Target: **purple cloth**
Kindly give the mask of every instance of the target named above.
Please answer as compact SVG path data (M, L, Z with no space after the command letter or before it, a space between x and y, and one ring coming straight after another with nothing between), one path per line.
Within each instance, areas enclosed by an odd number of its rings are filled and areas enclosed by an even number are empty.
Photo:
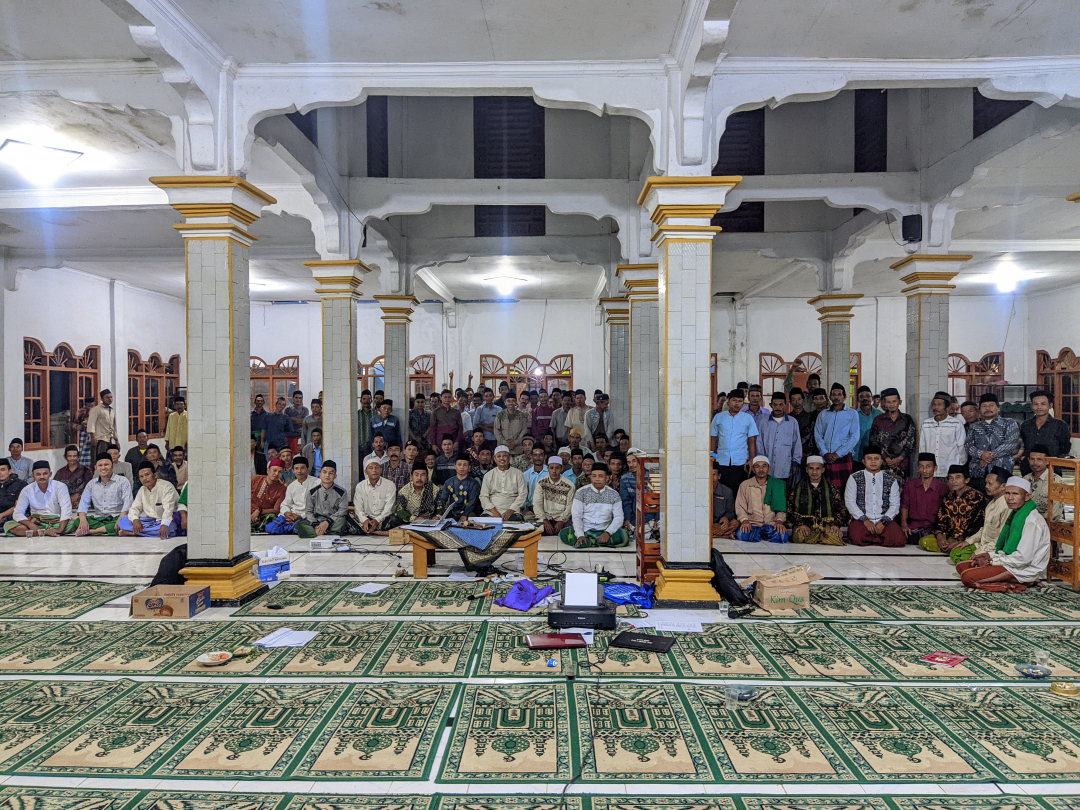
M505 607L520 611L526 612L534 606L545 599L554 592L553 587L549 586L539 589L528 579L516 581L505 595L495 600L495 604L501 607Z

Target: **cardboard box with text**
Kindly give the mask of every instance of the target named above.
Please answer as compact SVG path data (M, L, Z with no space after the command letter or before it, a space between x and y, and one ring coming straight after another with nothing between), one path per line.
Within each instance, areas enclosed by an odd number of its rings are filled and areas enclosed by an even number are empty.
M210 586L182 585L160 585L151 587L132 596L129 615L135 618L146 619L179 619L190 618L201 612L210 606Z
M810 583L823 578L818 574L811 572L808 565L792 567L779 572L757 571L751 572L750 576L741 583L743 587L754 586L754 601L761 607L771 611L782 610L795 610L808 607L810 603Z

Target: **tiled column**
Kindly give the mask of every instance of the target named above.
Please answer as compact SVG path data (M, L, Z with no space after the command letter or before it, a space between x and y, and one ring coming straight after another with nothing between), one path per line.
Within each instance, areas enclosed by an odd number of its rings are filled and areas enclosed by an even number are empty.
M151 178L151 182L168 192L169 202L185 219L176 226L185 241L187 334L187 398L189 414L188 565L181 571L189 584L209 584L213 604L240 604L267 589L252 573L254 559L250 557L250 449L250 340L248 250L255 238L246 230L274 199L239 177L180 176Z
M720 229L710 224L729 190L742 179L735 177L654 177L647 180L638 201L648 212L657 229L653 237L659 249L660 392L665 405L660 422L664 477L661 504L663 561L707 565L711 548L710 523L711 474L708 436L712 402L710 370L711 337L712 239ZM688 593L702 586L711 595L711 586L697 576L690 582L670 578L666 569L657 580L665 598L700 599Z
M850 390L850 322L853 317L852 310L857 300L864 296L861 294L833 294L817 296L807 302L819 311L822 333L822 367L824 388L829 389L833 383L839 382ZM848 390L849 399L853 392Z
M660 450L659 426L663 409L663 402L660 394L659 371L660 324L658 306L658 264L627 264L617 266L617 275L628 289L630 350L629 364L630 374L630 432L632 444L647 453L654 454Z
M337 463L337 480L350 490L360 479L357 427L357 326L356 303L361 294L359 290L363 277L371 269L358 259L306 262L318 284L316 291L320 297L322 312L322 391L324 457Z
M393 414L397 416L402 426L403 436L407 436L407 430L409 403L409 376L410 362L408 332L412 313L420 301L412 296L379 295L375 297L383 311L382 319L385 325L384 352L384 393L386 398L393 400Z
M609 424L609 433L618 428L630 431L630 339L629 302L626 297L600 299L608 328L609 361L607 391L611 398Z
M903 292L907 297L907 336L904 402L906 412L920 425L930 412L930 401L937 390L948 390L949 320L949 292L956 287L949 282L957 275L960 264L971 259L970 255L948 254L941 255L915 254L891 266L893 270L902 271Z

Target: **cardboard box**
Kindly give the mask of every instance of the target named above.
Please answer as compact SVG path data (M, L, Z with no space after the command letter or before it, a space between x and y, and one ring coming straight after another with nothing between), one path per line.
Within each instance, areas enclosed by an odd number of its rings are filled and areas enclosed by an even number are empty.
M278 582L279 574L285 571L291 571L291 557L288 551L278 545L273 548L265 551L251 552L252 556L257 559L257 575L262 582Z
M761 607L770 611L785 610L795 610L809 606L810 602L809 584L823 577L811 571L807 565L792 567L779 572L757 571L751 572L750 576L741 583L743 587L754 586L754 601Z
M158 586L151 587L131 597L130 616L143 619L181 619L190 618L210 607L210 586L186 585Z

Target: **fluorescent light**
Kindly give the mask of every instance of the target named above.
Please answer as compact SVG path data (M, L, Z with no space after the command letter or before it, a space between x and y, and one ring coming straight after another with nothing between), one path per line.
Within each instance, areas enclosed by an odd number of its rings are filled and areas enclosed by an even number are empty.
M1016 291L1017 287L1023 282L1042 277L1044 273L1031 271L1020 267L1011 258L1007 257L997 262L989 272L959 276L958 281L963 283L980 284L993 284L999 293L1008 294Z
M47 185L55 181L67 166L83 155L82 152L36 145L9 139L0 144L0 162L17 169L25 178L38 185Z
M519 286L525 283L525 279L511 276L495 276L484 279L484 282L494 287L499 294L504 297L512 295L515 289Z

